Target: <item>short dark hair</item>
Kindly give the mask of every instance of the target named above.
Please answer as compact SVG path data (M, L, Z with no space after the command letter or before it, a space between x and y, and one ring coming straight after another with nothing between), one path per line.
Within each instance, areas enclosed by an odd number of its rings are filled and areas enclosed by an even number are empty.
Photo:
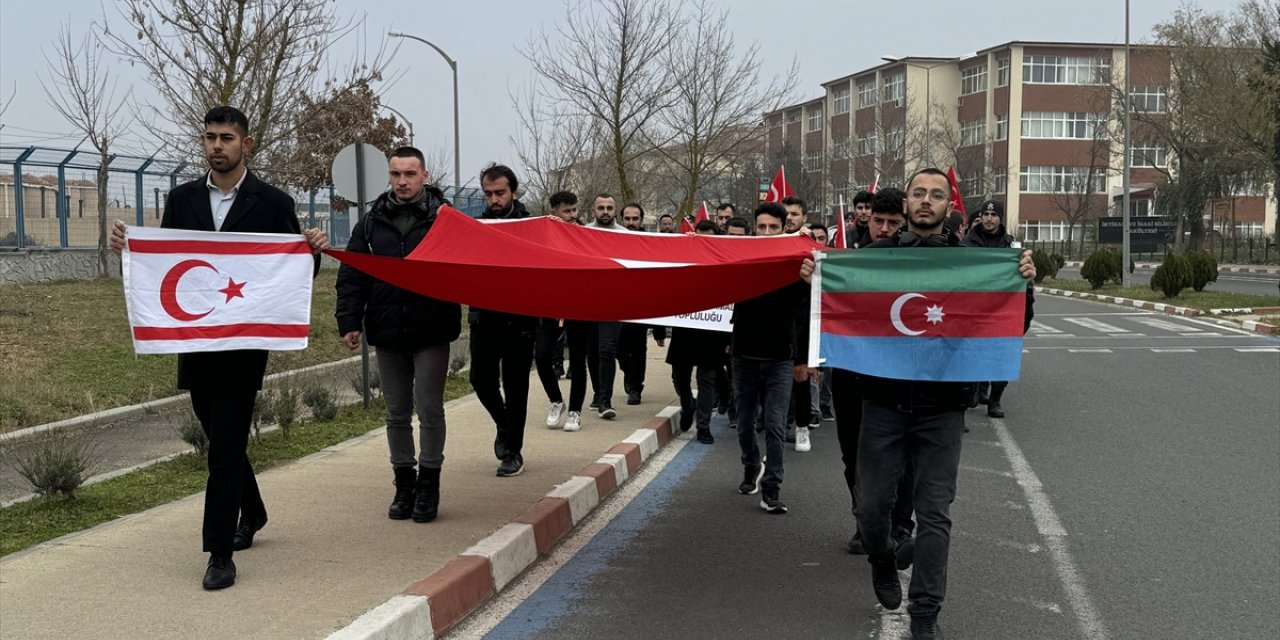
M492 182L500 178L507 178L509 189L514 193L518 191L518 180L513 170L505 165L493 163L483 169L480 174L480 179L482 183L486 181Z
M866 203L870 204L873 200L873 194L865 190L861 190L853 197L851 205Z
M775 202L763 202L755 209L754 216L757 220L760 215L768 215L776 217L782 220L786 220L786 211L783 204Z
M903 204L905 197L903 190L891 187L879 189L870 200L870 204L872 213L881 213L898 214L906 217Z
M915 178L921 175L935 175L942 176L947 182L950 189L954 190L955 186L948 174L941 170L935 167L927 167L914 172L906 183L907 187L910 187Z
M807 206L804 200L796 196L786 196L781 202L782 205L795 205L800 207L802 212L803 213L807 214ZM783 217L785 219L785 208ZM759 209L757 209L757 214L759 213Z
M717 212L727 209L731 212L732 215L736 215L736 207L731 203L725 202L719 204L716 208Z
M674 217L672 214L668 213L664 213L660 215L658 219L659 221L664 218L671 218L674 222Z
M700 220L695 227L695 232L703 232L707 231L718 232L718 227L716 223L708 219Z
M965 215L956 210L952 210L948 216L947 220L944 222L945 226L956 233L965 222Z
M616 205L617 200L613 195L606 192L601 192L596 195L594 199L609 199L614 200Z
M564 190L552 194L549 199L549 204L553 209L563 205L576 205L578 201L577 195L570 191Z
M249 123L246 115L237 108L229 106L218 106L209 110L204 119L204 123L206 127L210 124L216 123L223 124L230 124L239 127L243 136L249 136Z
M417 148L410 146L401 146L392 151L388 157L391 158L416 158L419 162L421 168L425 171L426 167L424 154Z
M726 230L729 228L739 228L744 230L749 234L751 230L750 224L743 218L735 216L729 219L725 224Z
M632 202L626 204L622 206L620 211L624 211L628 208L637 208L640 212L641 219L645 216L645 211L643 207L637 202Z

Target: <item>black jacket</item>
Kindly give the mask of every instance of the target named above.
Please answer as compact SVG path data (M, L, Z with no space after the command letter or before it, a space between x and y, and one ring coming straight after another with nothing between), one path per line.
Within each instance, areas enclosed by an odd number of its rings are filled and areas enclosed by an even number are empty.
M732 335L732 356L761 360L791 360L796 364L807 363L809 316L809 285L801 281L791 284L765 294L735 304Z
M727 348L730 343L730 334L726 332L680 327L672 327L670 341L665 360L666 364L685 366L723 366L727 359Z
M461 305L420 295L384 282L344 264L339 269L336 288L337 294L336 316L339 336L354 331L363 331L369 344L378 347L407 350L448 343L460 336L461 320ZM428 186L421 216L407 234L402 234L387 213L392 204L389 192L379 197L368 212L354 227L347 247L348 251L403 258L413 251L425 238L436 220L439 207L447 202L439 188Z
M206 174L195 180L182 184L170 191L166 200L161 224L161 228L227 232L300 234L301 230L296 214L294 200L284 192L259 180L252 172L247 172L221 229L215 228L209 197ZM177 367L178 389L260 389L269 353L264 350L236 350L219 352L202 352L179 354ZM315 268L318 273L319 259L317 255Z
M971 227L961 242L962 246L973 247L996 248L1009 248L1016 239L1007 233L1003 221L993 234L985 233L979 221Z
M858 373L858 379L865 401L902 410L915 411L943 411L967 408L974 396L976 382L947 382L913 381L882 378ZM867 249L899 247L903 235L902 231L890 238L886 238L869 245ZM1034 299L1028 290L1024 320L1024 334L1033 316ZM952 235L946 245L934 245L922 242L914 246L921 248L938 248L949 249L958 247Z
M468 320L471 325L498 326L507 326L519 330L535 330L539 319L533 316L527 316L471 307L468 314ZM523 204L518 200L514 200L512 210L505 216L500 217L495 215L487 208L480 218L486 219L519 219L529 217L529 213Z

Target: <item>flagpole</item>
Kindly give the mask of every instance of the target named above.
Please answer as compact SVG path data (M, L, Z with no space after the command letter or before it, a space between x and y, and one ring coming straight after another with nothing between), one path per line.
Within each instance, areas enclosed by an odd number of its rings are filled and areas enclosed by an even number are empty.
M809 336L810 335L807 366L815 368L820 367L821 315L821 293L822 289L821 274L822 261L826 256L826 252L814 250L813 257L815 264L814 270L811 280L810 303Z
M838 228L841 239L841 248L849 248L847 235L846 234L846 216L844 196L840 193L840 200L838 223Z

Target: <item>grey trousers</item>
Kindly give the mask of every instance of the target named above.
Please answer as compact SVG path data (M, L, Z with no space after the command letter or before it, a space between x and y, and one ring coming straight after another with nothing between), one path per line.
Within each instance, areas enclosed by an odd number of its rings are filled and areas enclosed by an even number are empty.
M386 429L391 465L396 468L412 468L415 464L415 451L411 418L416 404L420 423L419 436L419 454L416 461L423 468L439 469L443 465L446 428L443 398L449 363L449 346L445 344L413 350L377 348L377 364L387 412Z

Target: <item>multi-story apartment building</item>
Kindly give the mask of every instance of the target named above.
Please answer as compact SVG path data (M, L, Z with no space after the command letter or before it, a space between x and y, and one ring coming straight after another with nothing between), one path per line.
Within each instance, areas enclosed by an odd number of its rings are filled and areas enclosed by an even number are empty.
M925 165L956 166L965 199L971 203L989 197L1005 200L1009 229L1026 240L1062 240L1070 226L1095 228L1092 220L1118 211L1122 188L1123 149L1111 78L1121 78L1127 61L1123 47L1107 44L1014 41L955 58L884 58L884 63L822 84L826 95L764 114L767 159L798 153L804 172L815 175L805 196L829 211L877 178L882 186L901 185L905 175ZM1206 213L1207 227L1221 234L1256 235L1275 228L1275 199L1267 197L1267 187L1214 203ZM1136 109L1158 113L1167 108L1170 71L1167 56L1156 47L1132 46L1131 99ZM1131 212L1138 216L1153 216L1156 191L1165 183L1170 154L1164 147L1135 138L1132 145Z

